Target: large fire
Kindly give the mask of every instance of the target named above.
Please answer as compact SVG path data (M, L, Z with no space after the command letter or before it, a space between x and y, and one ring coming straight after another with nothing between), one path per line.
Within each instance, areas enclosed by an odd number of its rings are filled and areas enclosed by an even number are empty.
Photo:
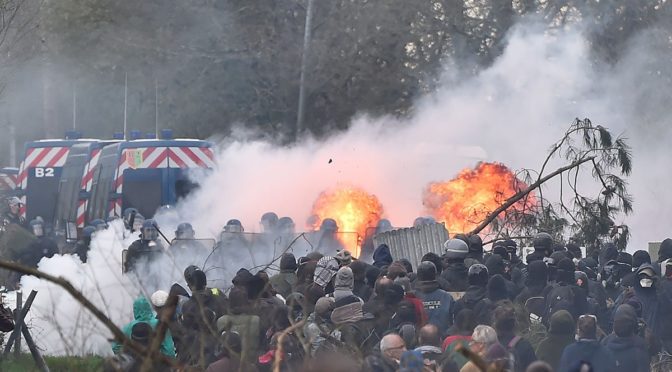
M501 163L489 163L481 162L473 169L464 169L451 181L430 183L424 191L423 198L423 204L438 221L445 222L447 228L450 233L465 233L472 230L487 217L487 215L503 204L506 200L521 190L527 188L526 184L519 180L511 170ZM536 203L536 199L532 193L510 207L520 210L533 208Z
M315 230L319 230L323 220L330 218L337 222L339 232L338 237L344 247L349 250L354 257L359 257L362 243L368 229L377 225L383 215L383 206L375 195L370 194L360 188L348 186L322 192L313 204L311 226Z

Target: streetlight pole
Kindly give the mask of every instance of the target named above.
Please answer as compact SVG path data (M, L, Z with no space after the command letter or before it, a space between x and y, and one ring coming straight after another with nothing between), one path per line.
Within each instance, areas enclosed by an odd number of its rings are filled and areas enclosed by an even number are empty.
M314 0L308 0L306 11L304 34L304 38L301 62L300 71L300 78L299 97L297 118L295 139L298 139L304 127L305 103L305 85L306 63L310 45L313 11L313 4Z

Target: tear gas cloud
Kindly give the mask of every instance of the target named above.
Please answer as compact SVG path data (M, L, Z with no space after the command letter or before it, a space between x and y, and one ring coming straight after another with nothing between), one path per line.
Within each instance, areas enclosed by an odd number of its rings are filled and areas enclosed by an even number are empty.
M293 218L298 230L303 230L313 202L320 192L339 185L355 185L376 195L383 205L386 215L395 226L409 226L415 217L423 214L422 191L428 182L449 179L460 169L482 160L499 161L514 169L539 167L552 143L559 139L573 119L586 117L619 133L625 131L631 141L635 158L634 173L630 180L632 193L635 198L635 213L622 221L631 226L633 236L629 250L645 249L645 242L664 238L668 221L656 211L671 200L664 186L670 178L665 172L656 172L666 165L661 155L669 136L664 102L670 91L652 71L660 70L653 56L666 49L653 46L645 36L632 45L625 58L615 65L595 64L589 52L589 46L579 31L561 31L551 34L533 26L518 26L512 31L505 51L492 66L474 76L460 80L446 73L444 86L436 93L419 101L411 118L403 121L387 117L374 119L364 116L357 117L349 130L323 141L308 138L290 147L278 147L262 141L248 141L244 137L220 141L217 170L201 180L201 189L177 206L176 211L157 217L164 233L171 232L180 221L193 223L198 238L216 238L227 220L239 218L248 231L258 231L260 215L268 211ZM121 276L121 250L129 245L133 238L124 238L116 221L115 228L96 234L93 241L90 262L81 265L76 258L59 256L41 261L40 269L67 277L120 326L132 319L132 299L141 292L133 278ZM109 354L107 339L109 333L62 290L35 278L23 278L24 289L39 289L30 324L40 332L37 338L48 354ZM225 288L238 267L254 267L253 257L262 262L274 254L267 252L237 253L224 262L212 263L212 267L223 266L218 273L208 273L211 283ZM174 281L181 281L183 268L192 263L201 266L207 257L198 256L151 264L148 270L160 276L151 286L167 288ZM77 346L64 344L63 339L82 344Z
M621 221L631 226L632 236L629 250L646 249L646 242L659 240L665 236L666 220L651 221L650 217L667 196L651 182L661 177L649 164L662 164L659 155L669 134L665 116L655 113L665 109L661 98L669 96L668 89L652 71L662 67L653 65L651 54L656 54L651 35L643 35L631 45L623 60L613 65L595 62L587 41L579 30L568 30L550 33L532 25L519 25L511 32L506 49L491 67L470 78L461 80L449 70L444 77L445 84L438 92L419 101L412 118L402 121L388 117L373 119L363 115L355 119L350 129L325 141L307 139L291 147L278 147L263 141L249 141L244 138L221 141L218 158L219 170L201 182L203 189L178 208L184 220L192 221L201 235L214 236L231 217L240 219L248 231L259 231L259 217L267 210L292 217L299 229L304 228L314 200L321 191L340 185L358 186L377 196L393 226L410 226L415 217L426 214L422 205L422 191L428 182L449 179L461 169L482 160L502 162L513 169L539 169L551 145L560 138L574 118L590 118L594 123L610 128L614 134L628 136L634 152L634 172L629 181L635 201L635 212ZM586 176L583 189L588 195L596 190L592 179ZM553 201L559 194L544 194Z

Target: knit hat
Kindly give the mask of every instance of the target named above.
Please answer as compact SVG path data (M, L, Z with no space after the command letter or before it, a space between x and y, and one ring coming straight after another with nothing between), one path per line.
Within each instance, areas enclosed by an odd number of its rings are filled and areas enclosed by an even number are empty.
M160 290L158 290L152 294L150 298L152 305L158 308L165 306L166 303L169 295L166 291Z
M314 282L322 287L326 287L332 279L336 274L339 269L339 265L337 260L333 257L329 256L325 256L318 261L314 276Z
M284 255L283 253L280 263L280 269L283 271L287 270L288 271L296 271L296 270L298 266L295 257L292 253L285 253Z
M318 299L315 305L315 313L318 315L323 316L333 309L333 307L335 300L331 297L323 297L319 299Z
M573 318L571 314L566 310L559 310L551 315L549 333L557 335L573 335L575 332L575 323Z
M579 261L577 267L578 265L578 270L582 271L582 272L586 273L589 279L596 280L597 276L597 264L594 259L590 258L584 258L580 260Z
M563 258L557 265L556 279L558 282L569 283L574 283L574 278L575 266L572 260L568 258Z
M367 268L369 265L363 261L359 260L356 260L347 266L352 270L354 279L356 281L364 281Z
M501 259L508 260L509 260L509 254L505 247L506 246L500 245L493 247L492 254L494 255L498 255L503 258Z
M442 260L437 254L432 252L429 252L422 256L421 262L427 261L432 262L435 266L435 267L437 274L440 274L442 270ZM418 267L418 271L419 273L419 269Z
M492 276L489 281L487 286L488 298L493 302L506 299L508 297L508 293L506 285L506 281L504 277L498 274Z
M482 254L483 252L483 244L482 240L480 236L476 234L475 234L468 237L469 252L473 254Z
M462 240L458 239L449 239L444 243L445 255L448 259L462 259L466 257L469 252L469 248L466 242Z
M486 266L490 275L501 274L502 276L505 272L505 265L501 256L499 255L491 255L486 261Z

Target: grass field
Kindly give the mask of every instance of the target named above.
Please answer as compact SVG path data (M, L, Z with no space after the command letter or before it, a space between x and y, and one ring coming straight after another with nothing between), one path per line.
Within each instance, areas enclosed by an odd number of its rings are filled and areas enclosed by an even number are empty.
M45 357L45 360L51 372L82 371L101 371L102 367L103 359L99 357L90 356L92 357ZM5 359L0 360L0 371L7 372L16 372L39 371L36 366L30 354L22 354L17 360L12 355Z

